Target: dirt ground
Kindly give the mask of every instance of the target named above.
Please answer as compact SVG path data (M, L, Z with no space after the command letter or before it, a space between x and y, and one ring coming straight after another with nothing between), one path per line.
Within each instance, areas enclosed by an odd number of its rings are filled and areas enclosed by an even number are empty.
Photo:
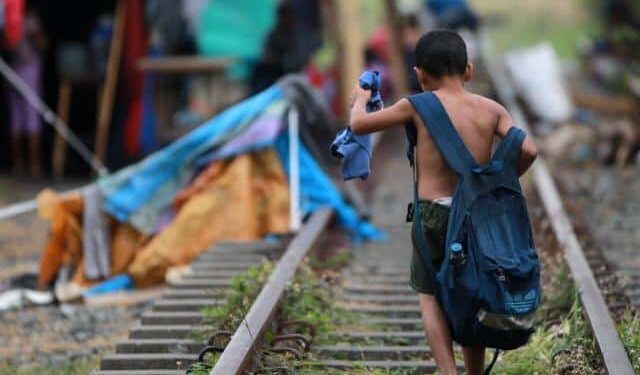
M86 358L112 349L116 342L126 337L127 330L135 321L147 304L140 304L128 307L87 307L80 305L56 305L37 307L28 307L18 310L0 312L0 374L9 366L56 366L77 358ZM48 223L38 218L37 213L33 212L0 221L0 283L10 277L30 272L37 273L41 252L48 234ZM48 182L14 179L9 176L0 176L0 207L33 198ZM60 186L61 191L80 185L83 181L71 181Z
M613 167L599 166L584 167L557 164L553 174L561 187L565 203L574 209L587 226L590 233L604 254L607 261L617 269L623 280L631 281L633 274L640 274L640 258L637 253L640 246L640 200L640 177L638 173L639 167L634 165L621 169ZM634 302L640 307L640 298Z

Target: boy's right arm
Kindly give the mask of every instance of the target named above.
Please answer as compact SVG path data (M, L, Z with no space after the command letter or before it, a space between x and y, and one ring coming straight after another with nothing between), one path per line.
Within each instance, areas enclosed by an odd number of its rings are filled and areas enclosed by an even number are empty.
M402 99L390 107L375 112L367 113L365 109L366 103L370 96L370 91L364 90L357 86L354 90L352 107L351 109L349 123L354 134L367 134L384 130L393 126L402 125L412 120L413 112L413 108L407 99Z
M518 162L518 174L521 175L528 170L537 157L537 148L533 141L531 136L528 133L522 145L522 147ZM496 130L496 134L501 138L505 136L511 127L514 126L512 118L504 107L498 104L498 121Z

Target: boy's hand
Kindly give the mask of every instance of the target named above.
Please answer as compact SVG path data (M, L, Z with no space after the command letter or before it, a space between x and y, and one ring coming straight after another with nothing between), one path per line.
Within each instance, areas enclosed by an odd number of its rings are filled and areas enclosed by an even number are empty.
M350 101L350 108L352 108L356 102L357 101L362 100L363 103L366 103L371 97L371 92L370 90L366 90L360 87L360 86L357 82L351 94Z

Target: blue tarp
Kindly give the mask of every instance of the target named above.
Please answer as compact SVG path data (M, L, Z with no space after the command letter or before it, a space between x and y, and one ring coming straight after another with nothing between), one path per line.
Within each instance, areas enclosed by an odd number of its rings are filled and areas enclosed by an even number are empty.
M211 157L226 144L241 137L259 119L267 115L284 117L284 107L281 102L286 101L283 91L277 84L270 88L229 108L179 140L149 156L140 162L99 180L98 184L104 196L104 207L106 211L122 222L128 222L143 233L152 233L154 225L160 216L171 204L176 193L187 184L198 168L199 160L213 161ZM386 237L371 224L359 218L355 210L347 204L325 172L319 166L302 143L300 149L301 195L301 206L305 214L315 211L318 207L328 205L335 209L341 225L353 235L355 239L370 240L379 240ZM250 136L248 142L237 148L238 154L268 147L275 147L281 159L284 169L288 172L288 131L270 134L268 139L261 138L256 141ZM226 157L233 156L232 152L219 153Z
M120 221L130 223L143 233L151 233L157 219L165 208L169 206L178 190L184 186L193 174L197 159L207 152L222 145L236 135L267 107L272 102L283 98L283 92L279 87L273 86L261 93L231 107L190 133L166 147L152 154L140 162L99 180L98 184L105 198L105 210Z
M387 239L386 235L370 223L359 218L357 212L345 202L342 196L330 179L313 158L304 145L300 144L299 151L301 203L301 208L304 214L313 212L322 206L330 206L335 210L341 225L355 236L354 240L372 240L376 241ZM289 172L289 162L290 158L289 149L289 134L284 130L276 140L275 146L288 176Z

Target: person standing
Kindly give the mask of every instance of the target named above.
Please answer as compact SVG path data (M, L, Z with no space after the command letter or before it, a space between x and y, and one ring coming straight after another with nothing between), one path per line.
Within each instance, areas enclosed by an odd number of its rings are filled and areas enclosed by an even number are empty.
M9 117L11 129L11 140L13 172L19 174L24 173L24 165L23 144L26 139L28 146L28 167L30 176L38 178L42 173L40 155L42 125L39 113L15 88L9 86L7 90L7 97L9 109ZM41 29L39 18L34 8L27 8L22 25L22 31L17 42L10 51L10 63L15 72L37 95L41 97L42 87L42 52L45 46L45 39Z

